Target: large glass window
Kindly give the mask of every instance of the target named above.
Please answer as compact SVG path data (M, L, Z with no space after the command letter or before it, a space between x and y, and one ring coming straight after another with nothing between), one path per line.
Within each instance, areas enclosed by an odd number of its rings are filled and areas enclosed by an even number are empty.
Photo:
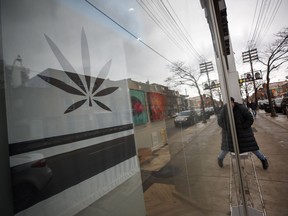
M273 206L278 201L280 212L287 212L287 198L277 197L284 194L269 192L281 188L286 192L285 160L279 162L276 156L270 155L274 163L282 163L281 178L274 178L265 160L270 150L266 143L281 142L274 136L263 138L269 124L263 112L255 119L242 100L229 32L217 27L217 20L226 18L223 1L166 1L110 0L106 1L92 0L1 0L1 49L3 66L0 75L4 75L1 90L5 90L5 100L1 95L2 113L8 122L0 129L7 135L11 176L13 213L18 216L61 215L93 216L118 215L126 216L211 215L246 215L251 212L255 215L278 215ZM282 126L280 138L283 142L277 146L274 154L284 158L279 152L286 152L287 130ZM216 10L224 12L219 14L212 12L214 2ZM275 182L274 187L265 188L271 181ZM249 142L255 141L257 148Z

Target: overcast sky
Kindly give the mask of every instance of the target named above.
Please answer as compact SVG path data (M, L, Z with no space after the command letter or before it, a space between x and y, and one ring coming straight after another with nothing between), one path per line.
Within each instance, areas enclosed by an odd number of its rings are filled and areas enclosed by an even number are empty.
M73 0L45 1L36 1L30 6L28 1L20 1L15 6L14 1L7 1L3 21L3 31L5 58L6 63L11 65L18 53L22 57L24 66L29 68L33 76L49 68L62 69L48 45L45 35L49 37L60 49L78 73L82 74L81 47L81 34L82 28L87 38L91 61L91 73L94 77L108 61L112 59L109 79L116 79L131 78L137 81L154 83L166 85L164 81L171 74L167 67L171 62L180 61L193 68L197 73L202 57L207 61L213 61L215 70L209 74L211 79L217 79L214 51L209 27L199 0L165 0L161 1L141 0L91 0L83 1ZM265 33L258 36L263 42L257 46L259 53L263 52L266 46L274 40L273 35L284 27L288 26L288 0L266 0L226 0L228 24L232 44L235 55L235 61L239 75L247 72L251 69L248 63L243 64L241 54L246 50L246 46L249 39L249 35L253 34L261 3L270 4L268 8L273 9L277 1L281 4L270 27ZM287 65L280 70L271 75L272 82L284 80L287 73ZM185 94L185 89L191 96L193 91L188 87L177 87L181 94ZM260 70L265 69L261 64L255 64L253 69ZM267 23L271 15L268 10L265 17ZM203 76L200 82L205 81L207 77ZM264 29L268 24L264 25L259 29Z
M278 0L270 1L269 10L263 12L267 16L259 16L259 12L262 0L243 0L239 1L231 0L226 0L227 14L228 23L230 35L234 53L237 70L240 75L250 71L250 66L248 63L242 64L242 52L247 51L247 46L248 40L252 38L254 32L259 41L256 46L260 57L261 53L265 51L265 47L275 40L275 34L283 28L288 26L288 1L279 1L281 4L270 26L268 24ZM171 13L175 12L176 16L181 22L187 31L191 42L196 51L208 61L212 61L215 65L215 59L209 27L199 0L188 1L188 0L163 1L174 10ZM197 70L199 70L199 57L191 55L184 49L179 48L175 43L171 43L171 39L168 38L167 33L163 33L163 29L153 23L149 17L145 21L147 26L146 30L145 27L138 32L131 29L136 34L140 34L141 39L171 61L183 61ZM170 63L163 61L155 55L155 64L150 63L151 69L145 72L146 79L155 82L162 84L165 76L169 75L163 65ZM272 82L285 80L285 75L287 75L287 65L280 70L271 74ZM264 66L259 63L254 63L254 70L265 70ZM217 79L217 70L209 76L213 79ZM154 19L162 15L154 11ZM135 55L134 65L138 63L138 55ZM143 23L143 17L148 15L144 13L139 21ZM140 8L136 6L135 11L129 11L136 13ZM258 31L255 30L258 19ZM269 1L264 1L264 4L269 4ZM152 50L146 49L148 53ZM136 80L138 75L134 74ZM266 29L267 25L271 27ZM182 93L185 91L181 88ZM152 6L150 4L150 10Z
M255 29L255 21L257 20L259 13L256 13L254 20L254 25L252 26L253 19L256 6L258 1L258 9L262 2L263 1L258 0L242 0L240 1L226 0L226 4L227 8L229 27L233 48L235 55L235 59L238 71L241 74L250 70L250 66L242 63L242 52L246 51L246 45L249 38L249 34L251 35ZM262 31L259 37L261 39L262 37L262 43L256 46L260 56L265 50L268 45L275 40L275 34L279 31L285 27L288 27L288 12L288 0L282 0L280 6L270 27L266 33ZM277 74L272 74L272 81L285 80L285 74L287 74L287 65L279 71L274 73L279 73L279 76L274 76ZM279 1L275 0L273 1L264 1L266 3L270 2L269 11L266 13L268 14L265 18L270 18L270 12L275 8L274 5ZM256 69L261 69L264 67L256 63ZM264 26L266 26L264 22Z

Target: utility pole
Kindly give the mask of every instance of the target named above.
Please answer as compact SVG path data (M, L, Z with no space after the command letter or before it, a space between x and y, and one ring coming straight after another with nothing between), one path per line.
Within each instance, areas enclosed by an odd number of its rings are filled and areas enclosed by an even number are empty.
M256 47L255 49L250 50L249 48L249 50L242 53L243 63L250 62L250 64L252 76L253 85L254 89L254 94L256 106L258 103L257 92L257 88L256 88L254 72L253 67L252 61L257 60L258 60L258 55ZM249 78L247 74L247 79L248 79L252 78L250 76Z
M211 60L210 62L205 62L200 64L200 73L206 73L208 82L209 90L210 90L211 100L214 112L216 113L216 109L213 97L211 85L209 76L209 72L213 71L214 70L213 67Z

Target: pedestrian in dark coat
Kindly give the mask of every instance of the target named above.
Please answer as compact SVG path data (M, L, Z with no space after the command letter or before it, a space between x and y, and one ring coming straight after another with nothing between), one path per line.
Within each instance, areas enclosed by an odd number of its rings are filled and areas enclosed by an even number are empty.
M256 109L257 111L257 104L254 102L248 102L247 107L251 109L252 115L253 113L254 118L256 118L257 113Z
M251 126L253 125L254 119L251 113L247 107L234 101L234 98L231 98L231 104L233 109L233 113L236 130L239 149L239 153L249 152L253 152L261 161L264 169L268 169L268 162L265 156L259 151L259 147L257 143ZM218 157L218 165L223 168L223 161L228 152L234 152L234 149L232 139L231 131L229 121L227 104L225 104L219 115L217 120L219 125L222 129L222 136L221 151Z

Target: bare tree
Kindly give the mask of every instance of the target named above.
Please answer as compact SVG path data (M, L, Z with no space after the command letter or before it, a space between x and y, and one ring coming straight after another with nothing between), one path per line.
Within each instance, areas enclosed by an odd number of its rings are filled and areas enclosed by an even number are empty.
M198 81L202 74L199 72L194 71L192 68L185 66L184 62L179 61L172 64L168 65L168 67L172 73L171 77L166 78L165 82L176 87L180 85L185 85L189 86L193 88L196 88L201 100L201 107L203 115L202 122L204 123L208 122L206 120L205 114L204 101Z
M273 106L272 107L272 103L269 85L270 83L270 76L271 72L276 70L280 68L284 63L288 61L288 27L286 27L275 35L276 36L276 40L269 46L264 55L263 60L259 59L260 62L266 66L267 73L266 77L267 83L267 94L270 108L271 112L271 117L275 117L276 116L276 112Z

